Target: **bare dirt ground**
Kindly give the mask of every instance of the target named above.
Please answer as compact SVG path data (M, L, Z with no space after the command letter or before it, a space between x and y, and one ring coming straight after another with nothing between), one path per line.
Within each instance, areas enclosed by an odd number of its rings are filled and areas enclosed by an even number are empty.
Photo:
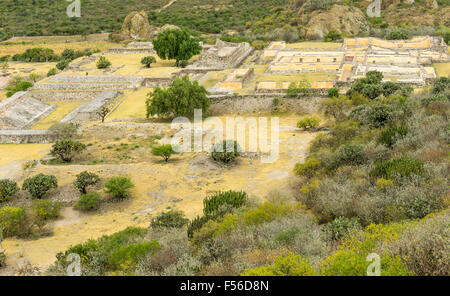
M107 123L102 126L103 133L98 133L99 125L95 125L86 129L82 141L90 144L86 153L70 165L39 165L26 171L22 169L20 164L25 161L21 153L10 154L7 162L0 160L0 173L15 177L20 185L27 176L39 173L52 174L58 177L59 188L52 194L69 205L77 195L72 186L76 174L86 170L99 174L104 180L112 176L129 176L136 185L129 200L120 203L108 201L108 197L102 193L104 201L99 211L91 214L80 213L67 206L61 213L62 217L49 225L53 235L35 240L7 239L2 244L8 257L8 266L13 267L25 259L43 270L55 261L55 255L72 245L119 231L129 226L148 226L153 216L170 208L183 210L190 219L201 213L203 198L212 192L220 190L244 190L253 198L262 199L270 192L275 190L286 196L293 196L291 183L292 169L297 161L303 161L310 142L317 134L300 131L294 127L300 116L292 115L284 115L280 120L280 157L275 163L265 164L261 162L259 157L244 156L231 166L220 165L211 160L208 153L184 153L176 155L167 163L151 155L150 144L158 142L153 135L158 135L162 137L161 141L170 138L171 131L168 123L131 124L127 123ZM32 149L29 159L38 159L47 153L49 146L37 146ZM25 145L0 145L0 151L20 149ZM125 151L129 158L118 159ZM127 143L129 148L121 148L121 143ZM99 186L98 191L102 192Z

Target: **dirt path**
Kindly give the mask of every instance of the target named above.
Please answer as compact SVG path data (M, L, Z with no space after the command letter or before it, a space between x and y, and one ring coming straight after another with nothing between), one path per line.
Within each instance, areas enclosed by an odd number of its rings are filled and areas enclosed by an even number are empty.
M177 1L178 0L171 0L170 2L161 8L157 10L155 11L159 13L160 13L169 7Z

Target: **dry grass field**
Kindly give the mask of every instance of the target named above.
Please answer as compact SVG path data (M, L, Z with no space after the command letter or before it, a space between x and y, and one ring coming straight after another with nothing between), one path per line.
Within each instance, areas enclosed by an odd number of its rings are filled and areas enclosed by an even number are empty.
M57 105L57 108L47 116L32 127L32 129L37 130L44 130L49 128L53 125L58 122L77 107L87 102L69 101L44 101L48 104Z

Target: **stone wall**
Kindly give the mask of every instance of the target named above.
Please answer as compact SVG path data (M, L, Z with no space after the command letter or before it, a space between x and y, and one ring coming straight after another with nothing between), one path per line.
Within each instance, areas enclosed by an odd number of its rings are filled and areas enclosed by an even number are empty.
M64 91L82 91L103 90L113 90L132 89L136 86L132 83L37 83L31 90L40 90L49 91L53 90Z
M91 76L77 75L79 76L73 75L57 75L50 78L47 82L54 83L88 83L92 84L113 83L132 83L137 84L142 82L143 77L139 76Z
M47 130L0 130L0 144L9 143L17 144L30 143L46 143L53 142L56 140L53 135L49 134Z
M300 99L296 98L286 98L284 94L275 95L267 94L254 94L252 95L228 95L210 96L211 101L211 105L208 110L212 115L235 114L261 112L265 113L274 111L274 106L280 111L291 112L317 112L318 101L322 98L317 97L303 98ZM277 107L273 105L275 98L278 98L280 103Z
M103 91L98 90L96 91L80 91L76 92L66 91L34 91L30 92L30 95L35 98L44 101L88 101L94 99L97 95Z

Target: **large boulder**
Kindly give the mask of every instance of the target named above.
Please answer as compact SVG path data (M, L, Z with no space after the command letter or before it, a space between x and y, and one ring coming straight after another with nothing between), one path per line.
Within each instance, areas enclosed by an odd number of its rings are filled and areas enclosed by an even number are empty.
M125 18L120 34L129 36L133 39L138 40L146 40L150 39L151 33L151 29L146 12L143 11L139 12L132 12Z

